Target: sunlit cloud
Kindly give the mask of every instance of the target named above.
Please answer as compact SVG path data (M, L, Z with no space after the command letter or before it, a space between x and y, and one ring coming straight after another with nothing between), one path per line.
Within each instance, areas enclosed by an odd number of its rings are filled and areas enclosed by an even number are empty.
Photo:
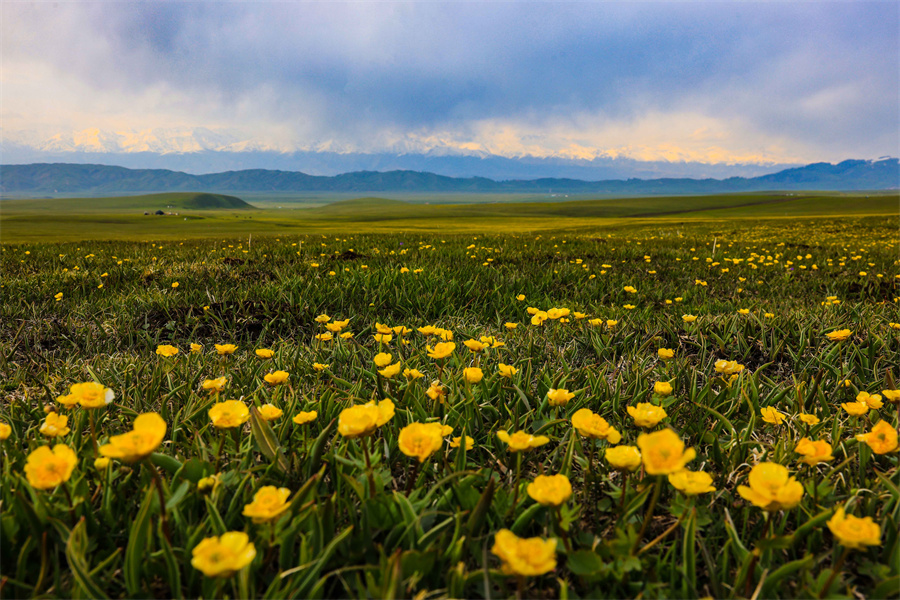
M900 9L896 3L491 3L388 3L3 3L0 125L6 139L30 144L57 138L62 144L114 136L122 151L160 146L166 140L223 149L324 150L343 152L452 152L582 159L616 156L647 160L766 164L875 157L898 153L900 67L898 37Z

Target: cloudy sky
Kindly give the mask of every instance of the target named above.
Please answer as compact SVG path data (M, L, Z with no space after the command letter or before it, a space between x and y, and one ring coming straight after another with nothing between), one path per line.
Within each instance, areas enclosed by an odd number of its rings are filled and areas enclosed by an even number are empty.
M661 2L277 2L191 3L149 2L20 2L2 1L2 53L0 123L6 136L49 136L96 129L130 135L161 129L203 129L270 148L357 151L453 149L499 154L572 157L623 156L644 160L720 162L811 162L898 155L900 4L893 2Z

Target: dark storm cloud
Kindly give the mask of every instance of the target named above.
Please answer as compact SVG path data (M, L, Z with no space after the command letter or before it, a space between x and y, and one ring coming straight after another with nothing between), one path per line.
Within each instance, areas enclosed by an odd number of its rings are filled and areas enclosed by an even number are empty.
M4 55L12 59L23 56L61 66L97 88L135 92L161 85L221 104L222 110L265 97L264 109L272 120L290 119L299 112L313 116L324 131L342 132L384 126L405 130L456 127L475 120L498 119L529 122L575 114L598 115L611 120L637 119L647 112L693 111L736 121L756 130L793 136L810 144L858 143L863 138L896 148L898 89L898 5L894 3L650 3L614 4L598 3L500 3L496 4L310 3L150 3L42 5L8 11L30 29L4 41Z

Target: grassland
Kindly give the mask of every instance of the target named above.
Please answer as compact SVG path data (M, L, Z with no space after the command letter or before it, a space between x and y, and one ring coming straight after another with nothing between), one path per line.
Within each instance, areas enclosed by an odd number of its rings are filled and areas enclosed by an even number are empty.
M54 215L3 201L0 294L0 597L408 598L896 598L900 589L900 478L896 445L900 343L900 299L896 196L745 196L555 203L423 205L356 200L272 216L274 210L198 211L196 220L105 212ZM229 532L246 536L242 562L226 548L203 554L204 540ZM72 385L89 381L113 391L112 403L97 408ZM610 461L611 448L641 449L633 470ZM118 439L151 412L165 427ZM519 431L542 442L517 453L503 436ZM574 425L578 411L590 410L608 426L585 430ZM233 427L214 417L227 400L244 411ZM59 469L42 452L61 443L74 453ZM105 463L96 459L118 443L132 452ZM661 465L656 447L691 461ZM434 358L441 342L456 344L444 358ZM703 485L685 486L685 466ZM377 419L361 404L381 403ZM660 432L677 440L654 446Z
M385 198L350 198L311 208L300 208L284 199L262 199L257 203L264 208L235 210L224 207L206 211L195 195L179 193L117 198L3 200L0 204L0 236L3 242L38 241L181 239L221 236L414 231L422 232L547 231L585 231L653 219L667 219L673 222L749 218L876 216L900 219L900 195L893 193L869 194L736 194L711 196L631 198L542 202L523 202L520 196L474 196L466 203L454 203L456 196L444 198L438 204ZM163 216L143 215L160 209L174 214ZM317 201L330 199L322 195Z

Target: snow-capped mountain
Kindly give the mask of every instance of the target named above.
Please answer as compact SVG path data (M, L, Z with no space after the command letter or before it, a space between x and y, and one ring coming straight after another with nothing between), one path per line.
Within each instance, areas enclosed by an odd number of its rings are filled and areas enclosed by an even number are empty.
M645 178L703 178L756 177L799 165L786 163L710 164L677 157L670 160L638 160L621 151L597 152L584 156L540 156L528 155L506 156L494 154L479 144L462 144L439 136L403 137L382 141L383 151L367 152L329 140L312 141L303 147L258 139L243 131L228 129L174 127L137 130L104 130L97 128L66 132L0 130L0 162L7 164L52 163L106 164L132 168L162 168L200 174L228 170L255 169L281 169L325 176L354 171L418 170L453 177L486 177L498 180L557 177L587 180Z

